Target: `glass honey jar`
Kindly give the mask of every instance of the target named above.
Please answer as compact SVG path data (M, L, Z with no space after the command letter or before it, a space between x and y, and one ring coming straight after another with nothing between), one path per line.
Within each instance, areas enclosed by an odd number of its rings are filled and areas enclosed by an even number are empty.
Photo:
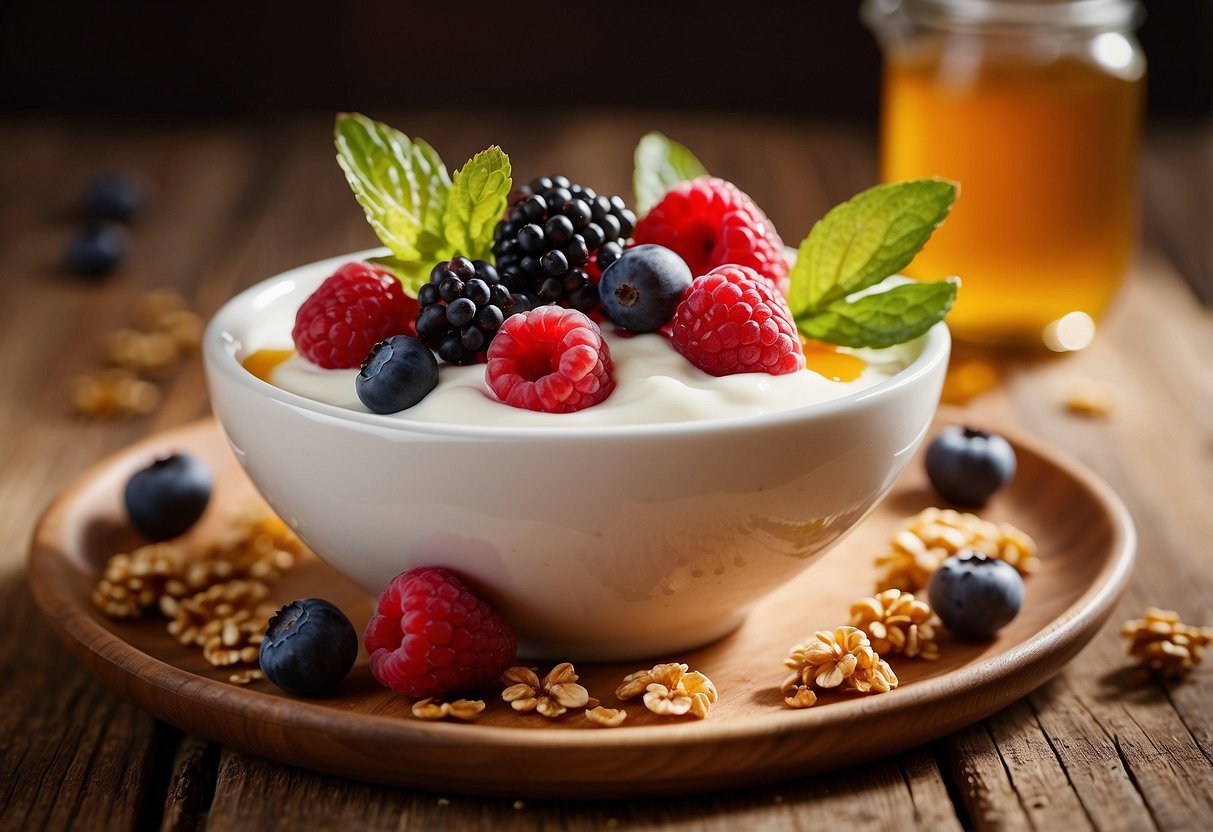
M959 182L960 195L951 215L907 271L926 280L957 274L963 283L948 322L958 340L982 344L1044 346L1060 351L1086 347L1128 268L1137 235L1137 164L1146 58L1132 33L1142 12L1134 0L866 0L862 14L879 39L884 57L880 150L881 178L887 181L939 175Z

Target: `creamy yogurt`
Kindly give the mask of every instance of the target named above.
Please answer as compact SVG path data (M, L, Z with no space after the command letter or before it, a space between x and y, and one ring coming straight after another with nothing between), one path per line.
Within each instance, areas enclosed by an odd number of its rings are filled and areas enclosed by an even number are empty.
M609 323L603 330L613 361L616 388L604 402L574 413L552 414L511 407L497 400L484 382L485 365L456 366L440 364L439 386L415 407L386 417L413 421L450 424L518 426L588 426L708 421L766 414L833 400L879 384L905 367L919 351L918 341L883 350L854 350L866 365L854 381L837 382L809 369L778 376L761 373L745 373L717 378L703 372L677 353L662 335L648 334L623 337L611 332ZM296 354L274 368L269 380L280 388L305 397L355 411L368 412L355 394L356 369L326 371Z

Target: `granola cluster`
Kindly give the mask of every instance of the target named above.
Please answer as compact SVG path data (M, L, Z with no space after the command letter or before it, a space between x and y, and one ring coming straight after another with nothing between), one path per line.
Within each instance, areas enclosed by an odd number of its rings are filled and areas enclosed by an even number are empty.
M585 718L595 726L608 728L619 727L628 718L625 709L604 706L581 684L572 664L565 662L557 665L541 679L536 669L518 666L509 669L500 677L504 687L501 696L514 710L525 713L534 712L551 719L560 717L572 709L584 709ZM702 719L718 698L716 688L704 674L690 670L686 664L670 663L628 674L616 691L617 698L624 700L642 695L647 710L662 716L690 715ZM414 714L420 716L415 705Z
M1117 406L1117 391L1112 385L1083 377L1072 379L1065 397L1065 407L1070 413L1089 418L1108 418Z
M1009 523L996 523L982 519L974 514L930 506L914 516L890 542L888 550L877 557L877 564L884 572L878 580L877 590L898 589L911 592L922 590L928 585L932 573L948 558L965 549L971 549L1008 562L1026 577L1039 569L1035 543L1029 535Z
M579 678L570 662L557 664L541 681L533 668L515 667L506 671L500 679L506 687L502 693L502 699L510 704L514 710L522 712L534 711L547 718L553 718L563 715L570 708L597 707L598 701L590 697L586 688L577 683Z
M648 670L637 671L626 676L616 692L618 699L625 700L643 694L643 702L648 710L662 716L671 715L675 716L689 714L699 719L705 718L710 708L718 699L718 693L712 682L703 674L697 671L689 671L688 665L681 663L659 664Z
M303 545L279 517L268 515L243 515L229 524L221 536L196 553L181 541L154 543L111 557L91 595L94 605L112 618L136 618L151 614L168 618L168 632L183 645L201 648L204 658L215 667L255 664L268 619L273 615L276 606L268 601L269 583L291 568L303 551ZM232 682L247 683L261 676L250 670L233 674Z
M1179 680L1188 674L1203 659L1203 648L1213 641L1213 627L1197 627L1184 624L1176 612L1149 607L1142 618L1128 621L1122 625L1121 635L1129 639L1129 655L1137 660L1144 670L1157 677L1166 680Z
M482 713L487 704L482 700L476 700L460 699L449 702L439 702L431 698L425 698L413 703L411 710L413 716L420 719L433 721L449 717L464 721L469 721L474 719Z
M142 295L136 300L132 314L132 325L106 335L101 348L102 368L73 378L69 384L69 404L78 415L93 417L126 417L151 413L162 401L159 386L147 377L162 375L172 370L184 359L197 353L200 347L204 328L203 320L188 308L185 301L179 294L169 291L154 291Z
M903 655L909 658L920 657L927 660L935 660L940 656L935 637L936 619L929 605L912 594L898 589L888 589L874 596L858 600L851 604L849 625L863 631L869 639L873 650L883 655Z
M780 686L789 707L800 708L812 706L818 700L813 688L828 689L843 687L862 693L881 693L889 691L898 686L898 679L892 669L873 648L866 634L856 627L844 626L831 630L818 631L810 641L794 646L784 661L784 666L793 671Z

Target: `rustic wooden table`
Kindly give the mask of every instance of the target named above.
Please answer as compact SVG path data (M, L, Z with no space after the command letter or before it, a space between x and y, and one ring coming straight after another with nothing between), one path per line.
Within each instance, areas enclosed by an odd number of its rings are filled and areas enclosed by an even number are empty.
M852 769L740 792L638 802L588 803L475 798L389 789L315 774L216 746L157 722L91 679L55 640L34 604L23 573L28 541L38 515L53 497L91 463L149 433L205 416L208 406L200 363L188 363L164 386L165 401L153 415L135 420L91 422L72 416L65 403L65 380L94 366L101 335L126 323L133 297L157 286L177 288L206 316L237 290L285 268L375 243L333 162L326 119L172 127L23 118L0 123L0 541L0 828L227 829L669 828L715 830L770 828L1199 829L1213 828L1213 662L1176 685L1123 686L1124 644L1111 623L1059 677L987 721L930 745ZM1175 608L1191 623L1213 624L1213 311L1213 253L1213 125L1158 125L1149 132L1144 161L1146 232L1142 253L1093 347L1065 357L1007 358L997 363L1001 384L964 405L968 420L1012 425L1075 456L1109 482L1129 506L1140 532L1139 569L1114 621L1137 616L1148 604ZM769 119L586 112L564 123L448 112L400 114L388 120L434 143L451 163L492 142L506 147L520 172L565 170L603 190L629 193L630 150L645 129L660 128L694 147L710 170L740 182L793 239L828 207L874 181L874 142L870 129ZM119 273L101 281L71 278L61 268L74 201L91 170L114 165L143 170L158 188L155 206L133 226L134 254ZM1113 385L1118 406L1106 420L1075 417L1062 404L1069 386L1080 376Z

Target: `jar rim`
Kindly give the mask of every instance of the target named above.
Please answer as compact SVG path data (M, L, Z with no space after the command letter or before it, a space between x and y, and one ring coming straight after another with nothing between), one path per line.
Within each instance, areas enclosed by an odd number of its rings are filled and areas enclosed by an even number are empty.
M1138 26L1145 14L1139 0L865 0L865 14L869 19L902 13L925 24L953 28L983 28L1034 29L1049 27L1072 30L1130 30Z

